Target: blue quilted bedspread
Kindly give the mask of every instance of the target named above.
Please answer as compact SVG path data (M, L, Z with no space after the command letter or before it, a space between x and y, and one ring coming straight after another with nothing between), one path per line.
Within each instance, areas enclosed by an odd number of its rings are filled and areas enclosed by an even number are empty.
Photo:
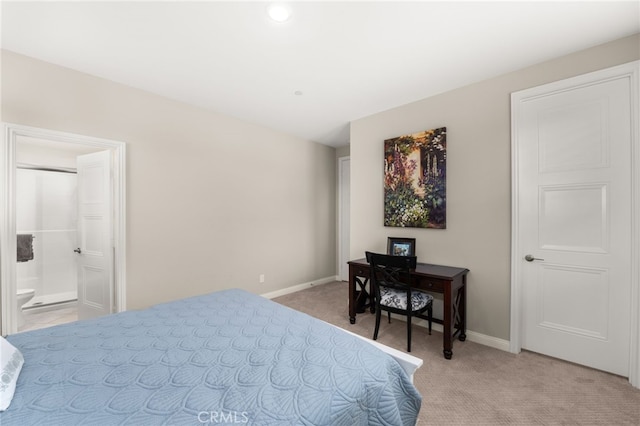
M0 414L0 425L109 425L113 424L154 425L250 424L255 425L392 425L415 424L422 399L396 360L366 342L324 322L245 291L233 289L158 305L144 311L130 311L99 318L13 335L7 339L24 354L25 364L19 378L15 396L8 410Z

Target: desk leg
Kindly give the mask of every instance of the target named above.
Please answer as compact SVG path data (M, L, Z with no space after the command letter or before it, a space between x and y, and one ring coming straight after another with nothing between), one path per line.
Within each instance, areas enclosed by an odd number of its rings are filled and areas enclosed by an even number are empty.
M350 324L356 324L356 302L355 297L356 287L355 276L350 270L349 279L349 292L348 296L349 304L349 316Z
M461 342L466 340L466 275L463 278L463 285L458 291L457 299L456 303L457 309L457 325L456 325L459 330L459 334L458 338Z
M445 359L452 359L452 323L453 307L451 293L451 284L445 286L444 292L443 309L443 316L444 314L443 323L443 351Z

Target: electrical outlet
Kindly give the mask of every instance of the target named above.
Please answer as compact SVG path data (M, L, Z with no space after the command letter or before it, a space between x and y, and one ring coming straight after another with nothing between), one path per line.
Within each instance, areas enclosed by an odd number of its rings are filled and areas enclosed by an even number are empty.
M264 283L265 281L265 276L264 274L260 274L259 277L259 283Z

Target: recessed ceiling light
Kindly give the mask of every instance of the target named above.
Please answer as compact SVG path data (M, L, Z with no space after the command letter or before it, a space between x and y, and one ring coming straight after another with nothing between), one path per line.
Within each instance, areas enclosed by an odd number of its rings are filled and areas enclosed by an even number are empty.
M290 8L286 5L281 3L272 3L267 7L267 12L270 18L275 21L281 23L287 21L291 16L291 12Z

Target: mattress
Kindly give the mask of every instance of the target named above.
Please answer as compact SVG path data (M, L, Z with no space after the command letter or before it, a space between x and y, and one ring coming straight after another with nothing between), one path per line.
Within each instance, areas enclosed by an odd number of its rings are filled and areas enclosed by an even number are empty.
M7 411L0 413L0 425L108 425L115 424L156 425L248 424L257 425L415 425L422 399L404 371L394 359L369 343L312 317L239 289L232 289L158 305L142 311L131 311L13 335L7 339L23 353L25 363L19 377L14 398Z

